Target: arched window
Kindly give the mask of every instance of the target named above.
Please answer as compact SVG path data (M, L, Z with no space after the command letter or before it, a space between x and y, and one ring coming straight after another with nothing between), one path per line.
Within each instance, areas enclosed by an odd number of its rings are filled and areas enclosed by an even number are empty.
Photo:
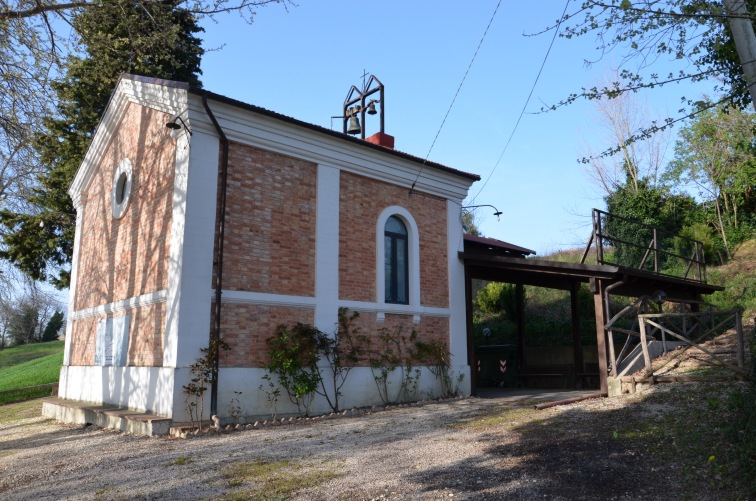
M409 304L409 267L408 244L408 231L403 221L395 216L391 216L386 221L384 232L384 253L385 271L384 275L385 287L385 303Z

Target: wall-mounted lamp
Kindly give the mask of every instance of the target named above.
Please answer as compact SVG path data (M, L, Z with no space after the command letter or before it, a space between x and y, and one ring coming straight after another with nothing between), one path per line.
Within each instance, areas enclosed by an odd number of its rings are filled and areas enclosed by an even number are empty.
M172 130L172 136L176 132L182 129L186 131L191 137L192 131L183 120L180 116L176 116L173 120L166 123L165 126Z
M483 204L481 205L464 206L460 208L464 210L465 210L477 208L482 207L490 207L494 209L495 211L493 215L497 216L497 221L500 221L500 217L503 213L496 208L495 206L488 204Z

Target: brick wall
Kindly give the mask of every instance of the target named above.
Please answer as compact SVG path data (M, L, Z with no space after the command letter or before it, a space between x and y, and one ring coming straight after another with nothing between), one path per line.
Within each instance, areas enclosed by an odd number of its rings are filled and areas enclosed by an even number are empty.
M235 304L223 304L221 333L223 339L231 349L222 351L220 361L221 367L264 367L268 364L266 340L273 335L278 325L282 324L291 325L297 322L306 323L312 325L314 321L314 310L307 308Z
M421 303L426 306L448 307L448 268L446 202L441 198L416 192L409 196L408 189L342 171L340 180L339 265L339 297L345 300L376 301L376 226L378 217L385 208L391 206L400 206L409 211L417 224L420 237L420 263Z
M417 340L427 343L434 341L442 343L448 350L449 330L449 323L447 317L439 317L423 316L419 324L413 324L411 315L386 314L383 323L378 323L376 313L361 312L359 316L352 325L359 329L359 334L367 336L371 339L370 345L372 350L379 350L384 346L379 339L381 329L386 329L395 338L401 335L408 340L413 330L417 333Z
M166 310L166 303L160 303L140 307L126 312L131 315L130 322L130 337L128 359L128 365L137 366L162 366L163 357L165 316Z
M107 304L167 288L176 142L164 125L170 118L167 114L130 103L85 192L84 213L81 229L77 284L77 290L73 299L76 310ZM134 359L134 364L161 365L162 351L163 325L156 325L155 321L138 322L137 329L131 328L130 346L139 346ZM115 172L123 158L129 158L133 166L133 178L130 202L122 219L113 218L111 208L111 194ZM75 321L72 332L72 364L91 364L94 359L96 319L89 318ZM135 317L149 316L154 314L134 312Z
M88 317L81 319L73 320L73 327L72 329L73 335L71 343L71 348L69 364L73 366L86 366L93 365L95 356L97 325L98 318L94 317Z
M315 242L317 169L315 164L232 142L229 153L229 172L227 188L227 210L224 243L224 266L223 288L227 290L251 291L313 297L315 288Z
M119 317L125 315L130 315L129 328L129 341L127 362L128 366L162 366L163 354L163 336L165 321L165 303L158 303L115 313L111 317ZM73 327L74 336L72 346L70 365L90 365L94 364L96 341L97 323L103 316L92 316L74 320Z

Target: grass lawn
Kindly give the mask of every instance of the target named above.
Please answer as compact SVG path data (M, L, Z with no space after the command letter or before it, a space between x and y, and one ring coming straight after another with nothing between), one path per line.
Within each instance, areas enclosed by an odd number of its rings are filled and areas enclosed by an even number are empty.
M60 370L63 359L63 351L57 353L39 358L17 365L0 369L0 391L9 390L23 387L40 385L58 382Z
M11 348L0 351L0 392L21 388L48 384L58 382L63 358L63 341L42 343ZM0 395L0 404L4 403L32 398L50 394L50 389L42 389L29 392Z
M64 347L64 341L51 341L53 342L38 343L19 346L0 350L0 371L7 367L13 366L39 358L54 354L62 351Z

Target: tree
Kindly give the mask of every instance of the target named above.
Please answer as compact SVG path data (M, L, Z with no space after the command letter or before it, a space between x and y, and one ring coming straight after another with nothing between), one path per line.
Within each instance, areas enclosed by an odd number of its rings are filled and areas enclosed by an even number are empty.
M728 13L721 2L712 0L606 0L602 1L584 1L577 10L567 13L560 21L563 37L572 38L593 34L598 41L599 60L608 53L621 52L621 66L618 79L607 85L585 88L555 105L551 109L571 103L580 98L593 99L607 98L612 99L623 94L684 81L696 82L711 79L716 80L715 91L724 95L720 101L739 107L747 107L752 100L728 21L746 17L752 24L755 19L746 13L756 9L756 0L745 0L745 13ZM628 144L647 137L706 108L706 103L683 97L684 107L679 110L682 116L653 122L633 132L621 142ZM681 63L680 71L663 74L653 72L652 65L657 60L670 58ZM618 146L611 149L610 154L620 151Z
M35 335L39 321L39 312L28 299L23 301L12 310L8 322L8 333L14 345L20 345L29 344L35 342Z
M736 242L728 241L728 231L745 227L750 234L756 226L754 215L756 208L756 114L719 106L701 113L680 131L680 138L675 145L675 159L669 164L664 180L675 185L687 184L695 186L704 204L713 208L708 213L708 222L716 229L722 240L726 254L729 259L731 246Z
M660 249L674 251L675 240L669 237L678 234L691 223L691 219L695 214L695 202L690 196L673 194L665 187L653 187L645 180L640 180L637 190L628 183L619 188L612 194L606 197L607 210L610 214L605 222L604 230L610 237L610 243L615 248L614 262L622 266L638 269L643 259L646 248L654 237L653 232L648 226L660 228L667 235L660 235L658 245ZM646 267L652 267L652 263L647 260Z
M483 236L480 231L477 223L477 219L476 215L473 211L467 210L463 210L461 213L461 218L463 226L463 230L468 234L474 236Z
M200 61L203 51L195 34L201 31L193 14L187 10L176 7L181 1L135 3L128 0L101 0L102 8L84 9L73 21L73 26L86 50L84 56L70 56L65 66L66 75L52 84L58 98L55 115L44 120L45 131L35 137L34 144L43 166L37 176L35 186L26 200L26 210L3 209L0 213L0 224L4 246L0 257L7 259L33 279L49 281L59 288L67 287L70 277L68 267L72 254L75 225L74 209L66 191L82 160L97 124L121 72L131 72L154 77L185 81L199 87Z
M56 311L52 316L48 322L44 330L40 341L45 342L54 341L58 339L58 335L60 330L64 324L64 314L60 311Z
M48 83L58 64L58 49L63 42L54 37L43 43L49 35L47 19L7 19L2 17L7 7L3 1L0 5L0 99L0 204L5 207L19 208L35 178L39 166L31 143L34 131L39 128L42 118L52 110L52 93Z
M599 154L586 147L586 155L581 161L589 166L589 177L606 195L610 195L623 186L636 191L640 190L640 183L644 180L653 187L656 183L669 142L669 130L661 131L649 138L632 142L625 142L634 132L652 121L646 108L639 102L634 93L623 93L612 99L604 96L594 100L596 122L604 133L605 139L609 144L620 145L615 153ZM606 78L607 85L611 84L611 78ZM592 137L596 136L594 128Z

